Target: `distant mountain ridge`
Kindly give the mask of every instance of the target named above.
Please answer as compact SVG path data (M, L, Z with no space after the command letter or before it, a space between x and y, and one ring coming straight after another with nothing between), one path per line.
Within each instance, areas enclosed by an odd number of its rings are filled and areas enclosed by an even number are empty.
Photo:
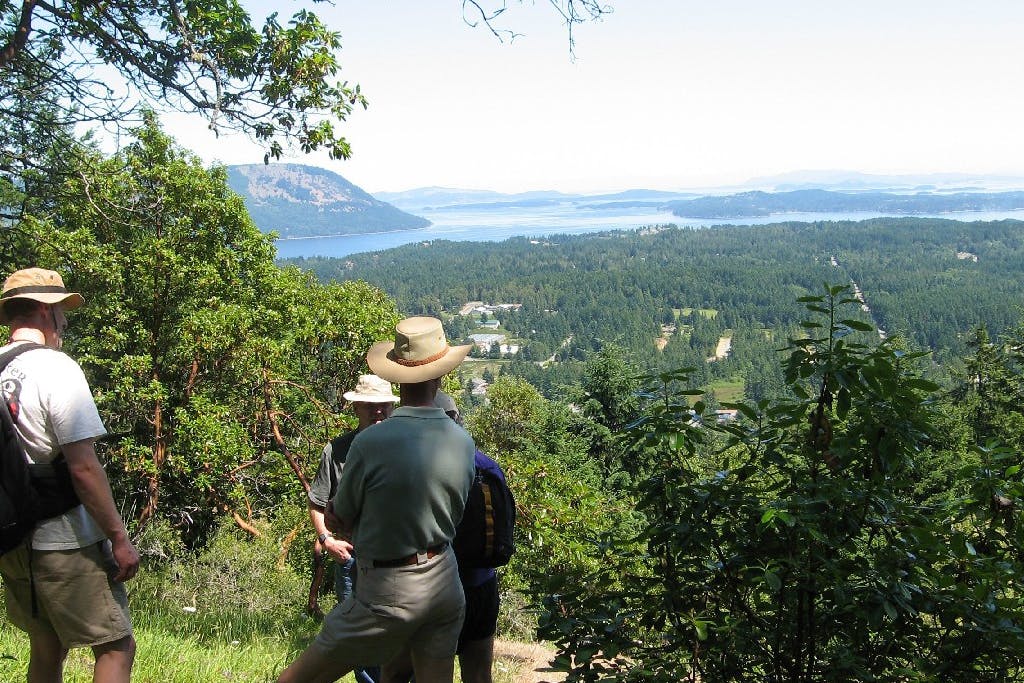
M742 184L747 190L768 190L778 192L805 189L823 189L843 191L1003 191L1024 189L1024 177L1011 175L952 173L892 174L873 174L841 170L801 170L770 176L753 178Z
M242 196L255 223L264 232L276 231L281 238L333 236L422 229L432 222L411 212L424 211L443 224L445 212L510 212L559 207L585 211L636 209L669 212L683 218L738 219L797 213L845 213L866 212L894 215L929 215L967 211L1024 211L1024 179L1007 176L975 176L951 173L910 176L882 176L843 171L801 171L748 181L744 191L721 189L699 192L634 189L602 194L575 194L544 190L508 194L487 190L427 187L400 192L380 192L376 198L329 169L297 164L227 166L229 185ZM761 189L746 189L761 184Z
M781 191L751 190L731 193L705 194L637 189L608 194L578 195L542 191L514 194L503 194L495 192L438 188L423 188L401 193L382 193L400 206L428 212L439 220L445 211L503 212L567 205L580 211L619 209L658 210L684 218L713 219L739 219L798 213L872 213L894 215L929 215L973 211L1024 211L1024 191L983 191L971 187L943 188L929 187L900 191L808 189ZM942 176L947 182L967 182L968 176ZM833 181L844 182L843 177L835 176Z
M670 200L697 197L698 193L642 189L631 189L612 193L594 194L576 194L542 190L508 194L487 190L472 190L436 187L426 187L399 192L379 192L376 196L406 210L487 209L503 209L545 206L576 202L607 202L621 200L633 202L662 203Z
M876 192L841 192L813 189L771 193L758 191L745 192L723 196L708 196L695 199L668 203L664 206L678 217L723 219L732 218L759 217L796 212L803 213L870 212L898 215L915 215L969 211L1010 211L1024 209L1024 191L999 192L966 192L944 193L922 192L907 194Z
M410 214L374 197L336 173L322 168L295 164L253 164L227 167L228 185L242 197L253 220L262 232L277 232L280 238L326 236L417 229L430 226L429 220Z
M516 193L504 193L488 190L440 187L436 186L375 193L376 197L406 210L442 210L446 208L535 206L565 202L642 202L646 205L694 198L733 195L753 191L775 193L816 189L847 193L870 192L890 192L900 194L911 192L949 193L954 192L980 192L999 193L1024 189L1024 176L1005 174L932 173L910 174L873 174L844 170L800 170L769 176L756 177L735 185L671 190L633 189L602 193L567 193L550 190L538 190Z

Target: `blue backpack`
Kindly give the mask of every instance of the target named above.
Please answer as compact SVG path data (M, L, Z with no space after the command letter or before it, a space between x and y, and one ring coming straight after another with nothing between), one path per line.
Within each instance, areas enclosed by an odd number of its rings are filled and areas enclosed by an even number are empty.
M498 466L478 451L475 458L476 470L462 518L457 527L452 544L460 569L477 568L493 568L506 565L515 551L514 538L514 529L516 514L515 499L503 476L493 470Z

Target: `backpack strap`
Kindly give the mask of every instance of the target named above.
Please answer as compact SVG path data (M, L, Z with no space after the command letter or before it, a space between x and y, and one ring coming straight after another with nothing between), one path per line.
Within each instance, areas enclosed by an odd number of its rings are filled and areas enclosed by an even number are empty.
M354 436L352 432L345 432L331 440L331 454L332 466L329 471L330 487L330 497L332 497L337 490L339 482L336 476L337 469L336 465L344 466L347 460L348 448Z
M344 446L347 439L350 443L351 441L350 433L346 432L338 436L331 440L332 452L332 460L344 465L347 459L348 448Z
M31 613L33 618L38 616L37 594L33 569L32 536L34 532L30 531L25 542L28 548L28 569L30 588ZM19 343L0 355L0 373L20 354L30 350L41 348L45 348L45 346L35 342ZM3 409L7 411L6 398L3 398L4 405Z
M45 345L39 344L35 342L26 342L24 343L19 343L0 355L0 372L2 372L13 359L22 353L31 350L41 348L46 348Z

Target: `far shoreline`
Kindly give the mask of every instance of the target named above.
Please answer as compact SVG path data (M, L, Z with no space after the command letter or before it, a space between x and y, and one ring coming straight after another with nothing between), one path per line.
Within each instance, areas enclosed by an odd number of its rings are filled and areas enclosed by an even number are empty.
M287 237L277 237L275 241L290 241L337 238L344 237L357 237L401 233L414 232L418 230L426 230L429 226L421 228L412 228L367 232L348 233Z

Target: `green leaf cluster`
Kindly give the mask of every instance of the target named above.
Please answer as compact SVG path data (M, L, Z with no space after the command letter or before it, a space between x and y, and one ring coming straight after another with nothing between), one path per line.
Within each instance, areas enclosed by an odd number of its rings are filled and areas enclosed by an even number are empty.
M905 352L896 341L862 345L852 335L862 327L843 311L860 304L844 287L827 286L822 294L800 299L808 311L807 336L790 339L785 372L788 397L734 405L744 419L722 426L703 420L698 406L688 411L684 392L666 376L649 391L655 399L631 430L633 440L657 451L661 465L636 484L637 510L647 519L643 531L630 540L606 536L590 553L603 562L575 586L553 582L541 631L560 644L560 665L573 681L615 680L626 681L975 681L1020 680L1024 658L1020 510L1021 472L1015 451L1004 447L975 448L954 477L959 484L952 494L921 499L918 489L936 447L943 442L939 387L921 377L922 354Z
M517 502L516 552L503 578L504 585L522 591L531 596L539 595L547 577L576 575L594 569L600 561L589 554L590 543L607 531L622 535L631 522L631 503L629 498L606 488L600 461L591 458L588 420L570 409L566 404L546 399L524 379L505 376L497 379L489 388L487 403L470 413L467 426L480 449L497 461L504 471Z
M254 534L260 533L256 521L287 505L304 505L301 484L314 471L322 445L345 427L343 394L363 371L367 347L390 332L399 315L384 293L360 281L323 285L298 269L275 266L273 242L253 225L240 198L228 188L223 168L206 169L165 135L150 115L132 144L111 158L82 148L75 172L64 180L63 197L48 213L29 217L20 224L40 245L23 259L60 270L89 303L73 315L66 346L85 368L111 436L99 448L128 517L143 525L162 516L191 540L202 540L217 519L226 514Z
M43 112L59 127L82 123L118 126L135 116L140 105L204 116L212 129L239 130L266 144L267 159L280 157L286 147L296 147L305 153L323 149L333 158L346 158L352 153L348 142L335 127L358 106L367 106L359 86L338 81L340 37L310 11L302 8L285 20L273 13L260 25L238 0L133 2L127 0L99 3L64 0L51 3L0 2L0 99L9 124L34 126ZM18 148L7 140L0 148L0 158Z

